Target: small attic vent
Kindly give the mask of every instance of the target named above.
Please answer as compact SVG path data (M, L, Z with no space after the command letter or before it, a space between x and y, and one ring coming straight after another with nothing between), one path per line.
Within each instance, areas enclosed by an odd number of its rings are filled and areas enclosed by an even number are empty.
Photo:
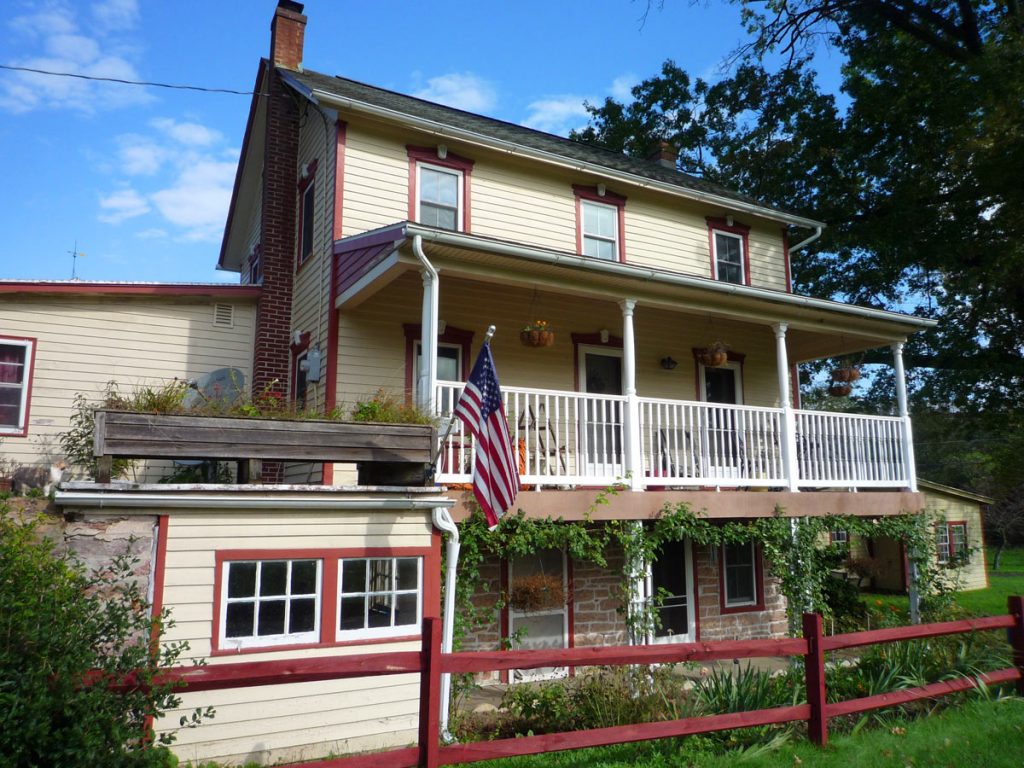
M227 304L214 304L214 311L213 325L217 327L225 327L230 328L234 325L233 320L234 306Z

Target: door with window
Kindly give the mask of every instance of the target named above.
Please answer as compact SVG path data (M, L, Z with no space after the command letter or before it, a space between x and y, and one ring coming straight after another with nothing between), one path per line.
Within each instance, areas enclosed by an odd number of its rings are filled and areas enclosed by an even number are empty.
M614 400L597 397L586 401L581 420L581 444L587 476L621 477L624 472L622 429L624 421L624 403L620 400ZM623 392L622 366L623 362L621 350L580 346L578 364L581 390L588 394L621 396Z
M564 648L568 647L568 589L565 553L559 549L546 549L509 560L509 628L511 644L518 649L541 649ZM567 667L547 667L536 669L511 671L512 682L523 682L563 677L567 675Z
M653 562L649 566L643 591L646 601L651 602L657 595L662 595L661 604L655 610L656 621L647 638L648 643L694 642L696 638L692 569L692 552L690 539L665 542Z
M704 464L710 477L732 478L740 476L743 449L742 428L737 410L729 409L709 408L702 436ZM700 392L702 401L726 405L739 405L743 402L741 368L739 362L731 361L723 365L714 367L700 365Z

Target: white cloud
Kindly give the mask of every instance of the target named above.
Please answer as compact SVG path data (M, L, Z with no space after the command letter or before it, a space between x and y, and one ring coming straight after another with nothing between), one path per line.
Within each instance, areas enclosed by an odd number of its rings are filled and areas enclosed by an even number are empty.
M154 193L150 197L159 213L171 223L183 230L182 238L186 240L216 242L220 237L230 201L235 172L235 163L217 161L210 158L194 158L181 164L181 169L171 185Z
M136 237L143 239L166 239L170 236L166 229L158 228L149 228L136 233Z
M151 125L169 137L182 144L190 146L208 146L220 140L223 135L219 132L194 122L179 122L171 118L158 118L151 121Z
M139 10L136 0L103 0L92 5L92 15L102 31L115 31L133 28L137 24L139 17Z
M116 191L110 195L101 198L99 202L100 207L104 212L99 215L99 220L110 224L119 224L126 220L146 214L150 211L150 206L138 192L130 188Z
M149 138L134 134L127 134L118 137L118 158L120 162L120 170L127 175L152 175L157 173L162 167L168 156L167 150Z
M609 89L609 95L616 100L620 102L628 102L632 100L631 88L638 83L635 75L631 74L624 74L614 79Z
M584 106L585 97L577 95L563 95L537 100L528 105L529 112L522 125L538 130L561 135L567 135L571 129L584 127L587 123L588 115Z
M416 97L440 103L455 108L478 113L485 113L493 109L497 102L497 94L492 84L472 73L450 73L427 79L427 87L412 93Z
M123 50L122 41L110 41L116 47L109 49L96 38L110 31L128 29L132 10L138 15L134 0L108 0L94 8L99 25L86 30L81 29L72 7L51 3L38 12L17 17L9 23L16 39L8 41L7 51L20 50L24 52L7 60L12 65L54 72L71 73L92 77L140 80L140 75L132 63L115 51ZM15 113L24 113L39 109L71 110L88 114L103 110L149 102L154 98L142 87L27 72L10 72L0 82L0 109Z

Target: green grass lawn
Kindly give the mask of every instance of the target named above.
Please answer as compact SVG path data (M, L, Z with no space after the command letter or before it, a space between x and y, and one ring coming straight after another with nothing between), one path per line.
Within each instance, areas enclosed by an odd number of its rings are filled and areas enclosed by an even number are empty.
M833 737L823 750L799 738L770 750L761 749L723 755L710 755L707 740L702 737L625 745L494 761L476 764L488 768L682 768L698 765L702 768L734 768L737 764L753 768L833 768L838 765L847 768L939 768L983 765L987 768L1019 768L1024 754L1024 699L1008 698L1003 700L977 701L908 723L896 722L885 728L865 729L854 735Z
M1016 548L1008 548L1004 550L1001 560L999 573L1008 572L1013 572L1024 573L1024 547L1018 547ZM992 570L996 547L987 544L986 549L986 554L987 566L991 576Z

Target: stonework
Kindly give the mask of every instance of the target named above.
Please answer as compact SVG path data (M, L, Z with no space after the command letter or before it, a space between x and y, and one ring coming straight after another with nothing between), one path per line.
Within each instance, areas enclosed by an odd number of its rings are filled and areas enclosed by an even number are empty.
M572 571L573 624L575 633L574 646L619 645L629 642L621 592L622 586L622 575L625 567L623 553L616 547L607 554L607 567L602 568L588 562L573 562Z
M701 641L740 640L785 637L788 630L785 598L780 591L778 579L766 572L764 580L764 610L747 610L722 614L721 606L719 561L720 549L714 553L714 560L707 546L693 545L693 552L696 573L698 622L699 626L698 636Z

